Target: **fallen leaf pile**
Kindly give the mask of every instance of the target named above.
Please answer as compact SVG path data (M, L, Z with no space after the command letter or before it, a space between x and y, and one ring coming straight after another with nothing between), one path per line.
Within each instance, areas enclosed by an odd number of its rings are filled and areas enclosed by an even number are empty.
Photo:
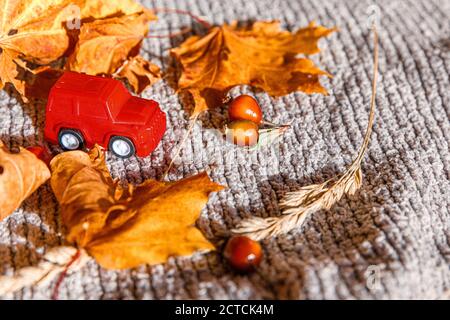
M9 152L4 144L0 140L0 221L9 215L29 196L50 177L50 172L46 164L40 160L32 153L20 147L19 153L13 153Z
M330 75L316 67L312 61L303 57L296 57L300 54L309 55L319 52L317 41L336 30L312 24L294 33L280 30L279 22L257 22L249 27L239 27L236 23L211 28L206 36L192 36L179 47L172 50L172 54L179 62L182 68L182 72L178 80L178 90L190 92L195 102L194 116L212 107L219 106L229 90L236 85L250 85L256 88L262 89L271 95L276 97L288 94L295 91L302 91L306 93L327 93L326 89L319 83L319 75Z
M24 72L35 73L49 72L55 78L59 74L52 71L51 63L66 58L64 69L96 75L107 75L128 80L133 89L139 93L162 77L158 67L138 55L142 41L148 33L148 23L156 18L152 12L131 0L110 1L106 0L38 0L10 1L2 0L0 6L5 14L0 16L0 88L9 82L26 98L34 94L39 97L46 96L32 87L27 90ZM298 91L327 94L319 81L319 75L330 76L327 72L321 70L305 56L319 52L317 41L336 30L312 24L293 33L281 30L278 22L257 22L247 27L241 27L236 23L212 27L205 36L191 36L179 47L171 51L183 69L178 80L178 90L190 92L195 101L194 116L205 110L219 104L229 89L237 85L250 85L263 90L275 97ZM79 8L80 30L69 28L75 17L74 7ZM35 84L47 93L49 89L47 82ZM48 81L49 86L54 82Z
M215 248L194 225L210 194L224 188L211 181L205 172L176 182L163 182L148 180L136 187L130 185L124 188L111 178L105 164L104 153L96 146L89 154L81 151L66 152L55 157L51 163L52 172L51 185L61 208L62 220L67 229L67 240L86 250L103 268L116 269L132 268L145 263L152 264L165 262L169 256L189 255L198 250L211 250Z
M33 95L40 97L45 96L59 74L53 70L50 64L54 63L62 58L68 58L63 69L83 72L93 75L113 75L128 61L138 56L141 43L148 31L148 23L156 17L148 10L131 0L120 0L116 1L102 0L34 0L14 1L0 0L0 9L4 14L0 14L0 90L7 83L11 83L26 100ZM27 72L33 74L50 73L54 79L44 83L37 82L38 90L31 85L27 89L27 81L34 82L32 77L30 81L23 74ZM146 84L151 84L160 79L160 73L157 67L147 62L146 68L152 71L152 76L145 79ZM68 28L75 18L80 18L81 29L79 31ZM136 85L136 79L134 76L130 81L133 87L146 88L143 84ZM129 73L122 73L121 77L126 78ZM79 15L74 12L74 8L78 8Z

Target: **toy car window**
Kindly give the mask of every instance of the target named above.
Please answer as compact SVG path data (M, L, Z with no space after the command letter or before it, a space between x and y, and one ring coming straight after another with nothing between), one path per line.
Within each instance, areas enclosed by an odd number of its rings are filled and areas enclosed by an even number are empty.
M105 106L99 102L92 103L91 101L80 101L79 106L79 115L82 116L106 120L108 117L105 110Z

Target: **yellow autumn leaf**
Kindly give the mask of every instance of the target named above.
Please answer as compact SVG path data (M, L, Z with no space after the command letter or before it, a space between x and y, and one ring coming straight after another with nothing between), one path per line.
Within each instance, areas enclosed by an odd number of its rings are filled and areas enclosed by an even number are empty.
M104 158L104 153L96 146L89 154L79 151L67 152L54 158L51 163L52 173L51 184L57 199L60 204L62 220L67 229L67 240L87 250L101 266L110 269L123 269L135 267L142 264L155 264L164 262L171 256L187 256L198 250L211 250L215 248L194 225L210 194L224 188L210 180L206 172L177 182L163 182L148 180L136 187L132 186L122 187L110 177Z

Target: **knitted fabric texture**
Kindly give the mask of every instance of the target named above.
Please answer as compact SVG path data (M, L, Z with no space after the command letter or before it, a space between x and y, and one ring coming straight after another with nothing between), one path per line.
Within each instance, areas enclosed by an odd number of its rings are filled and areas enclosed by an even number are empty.
M254 95L260 103L267 121L286 124L293 120L293 126L277 145L277 152L262 152L255 156L241 148L227 145L212 129L223 127L227 120L226 108L216 109L201 117L168 178L175 180L207 169L215 182L225 185L228 189L213 195L201 215L197 225L211 241L216 242L243 219L252 216L268 217L280 214L278 202L285 193L304 185L322 182L344 171L355 156L362 141L367 123L371 90L373 48L370 31L370 17L379 16L380 74L375 125L370 145L362 165L363 185L354 197L345 197L330 209L317 212L307 219L303 227L283 236L262 241L265 257L257 272L247 275L238 275L229 268L219 253L197 254L188 258L172 258L164 264L117 272L102 269L92 260L82 269L68 276L60 286L59 299L374 299L445 298L450 288L450 150L450 103L449 88L450 58L449 1L429 0L348 1L266 0L156 0L141 2L149 8L162 7L188 10L215 25L233 21L280 20L284 29L294 30L314 21L328 27L339 26L339 31L320 41L321 53L310 58L335 77L321 80L330 92L329 96L295 93L276 99L245 86L232 89L233 96L245 93ZM25 201L15 213L0 223L0 274L12 276L18 268L36 264L45 251L64 243L58 205L48 183ZM189 116L180 99L168 84L169 79L157 83L141 95L158 101L168 117L168 130L158 149L150 157L121 160L108 153L107 161L113 176L137 185L147 178L161 179L170 162L171 154L189 126ZM44 104L22 104L12 91L0 91L0 137L10 148L43 144ZM170 39L145 39L141 54L165 69L171 64L167 50L179 45L189 34ZM206 30L185 16L162 13L158 22L152 23L150 30L156 34L175 32L184 26L193 26L192 34L202 34ZM3 297L9 299L49 299L54 283L45 286L30 287Z

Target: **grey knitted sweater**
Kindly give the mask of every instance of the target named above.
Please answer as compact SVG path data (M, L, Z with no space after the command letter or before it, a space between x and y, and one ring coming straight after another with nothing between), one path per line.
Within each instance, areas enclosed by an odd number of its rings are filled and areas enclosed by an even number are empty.
M211 197L197 225L213 243L244 218L252 216L271 216L280 214L278 202L285 193L307 184L322 182L345 170L361 144L368 118L372 70L372 46L369 29L370 17L379 16L380 54L380 77L375 126L368 152L363 162L363 186L356 195L342 198L332 209L316 212L301 228L279 237L262 241L265 258L256 273L239 275L230 270L219 253L197 254L188 258L172 258L164 264L117 272L102 269L93 260L82 269L66 278L61 287L60 299L263 299L339 299L446 298L450 287L450 150L450 85L450 0L337 1L275 0L143 0L145 6L187 9L215 24L239 20L280 20L285 29L294 30L313 20L328 27L338 26L340 31L321 41L322 53L313 57L315 62L335 77L322 80L329 91L329 96L296 93L277 99L247 87L234 88L231 94L250 93L258 98L267 120L280 123L294 122L293 127L280 141L278 152L252 156L242 149L226 147L212 128L220 128L226 121L226 110L214 110L201 119L182 152L181 159L169 176L172 181L208 169L213 180L229 188ZM50 248L64 243L58 205L47 183L24 202L14 214L0 223L0 274L12 275L16 269L33 264ZM174 91L163 81L142 93L144 97L158 100L168 116L168 130L160 146L150 157L120 160L108 154L108 164L114 177L136 184L148 178L161 179L170 161L170 154L188 127L188 115ZM13 93L0 91L0 137L10 147L43 144L44 105L39 104L20 104ZM143 56L166 68L169 62L167 49L179 45L186 37L171 39L146 39L142 51ZM192 24L188 16L164 15L153 27L160 34ZM2 298L25 299L50 298L53 283L46 287L30 287ZM205 31L193 24L193 34ZM204 150L213 150L213 155L205 155ZM226 156L231 149L233 157Z

